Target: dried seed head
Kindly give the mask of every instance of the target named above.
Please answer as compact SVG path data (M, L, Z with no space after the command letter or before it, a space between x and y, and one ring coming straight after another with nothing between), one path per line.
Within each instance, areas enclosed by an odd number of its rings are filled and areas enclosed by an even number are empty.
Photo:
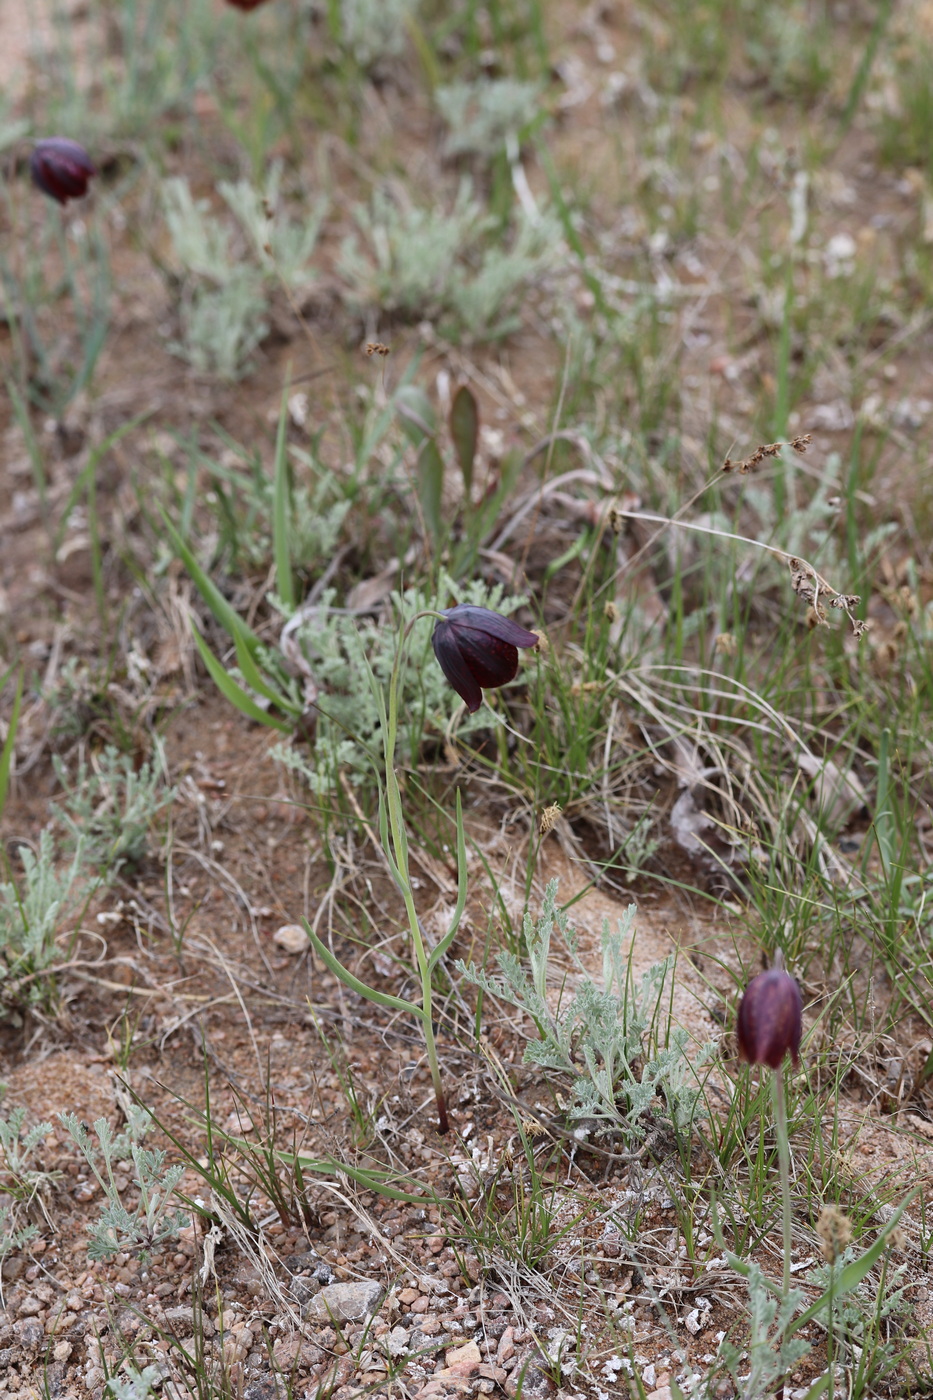
M802 1033L802 1003L799 989L794 978L780 968L774 967L752 979L744 993L738 1011L737 1034L740 1057L751 1064L766 1065L775 1070L779 1068L786 1054L790 1052L795 1068L800 1064L799 1050Z
M823 1208L816 1224L816 1231L821 1241L821 1251L825 1260L832 1264L836 1262L851 1240L852 1234L851 1222L846 1215L835 1206L829 1205Z
M726 456L721 470L726 473L736 470L741 474L747 474L767 459L778 457L783 448L788 447L803 456L812 440L811 434L802 434L786 442L777 442L759 445L751 455L743 460L736 460Z
M612 601L608 601L604 606L604 617L611 623L618 621L620 614L619 609L616 603Z
M539 831L542 836L551 831L555 826L562 810L559 804L555 803L549 805L542 810L539 820Z
M609 526L613 533L617 535L621 533L624 525L624 517L617 508L614 506L609 509L607 518Z
M738 645L737 640L734 634L730 632L725 632L718 635L715 640L715 647L716 651L728 656L736 656L738 649Z

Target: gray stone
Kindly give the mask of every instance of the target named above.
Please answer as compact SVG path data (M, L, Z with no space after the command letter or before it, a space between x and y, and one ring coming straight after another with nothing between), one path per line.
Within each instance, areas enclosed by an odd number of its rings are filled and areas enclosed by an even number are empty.
M299 1275L294 1278L289 1286L291 1295L300 1306L304 1306L309 1300L320 1292L321 1286L315 1279Z
M524 1356L506 1378L504 1385L506 1395L510 1397L522 1396L522 1400L547 1400L556 1395L557 1388L552 1379L543 1368L547 1364L539 1352L532 1351Z
M378 1309L383 1299L385 1291L382 1285L374 1281L338 1282L325 1287L309 1301L304 1313L305 1318L326 1323L332 1320L339 1323L367 1321Z
M286 1269L293 1275L302 1274L310 1274L315 1281L324 1286L334 1283L334 1273L329 1264L314 1250L292 1254L285 1262Z
M397 1326L391 1330L384 1342L388 1355L393 1358L405 1355L409 1350L410 1333L407 1329Z
M13 1330L16 1338L20 1345L27 1349L38 1348L45 1341L45 1330L41 1322L33 1318L24 1318L14 1324Z
M165 1309L164 1314L164 1321L173 1329L177 1329L180 1325L192 1329L194 1322L194 1308L190 1305L178 1305Z
M65 1387L65 1376L66 1368L63 1362L55 1362L45 1368L43 1378L44 1383L43 1388L46 1395L53 1398L61 1397Z
M244 1400L285 1400L286 1392L284 1385L277 1377L266 1374L248 1383L244 1391Z

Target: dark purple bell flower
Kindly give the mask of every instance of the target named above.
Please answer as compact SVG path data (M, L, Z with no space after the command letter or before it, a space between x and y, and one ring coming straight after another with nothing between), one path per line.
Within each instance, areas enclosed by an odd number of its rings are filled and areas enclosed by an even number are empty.
M44 193L64 205L70 199L86 195L89 179L98 173L86 150L76 142L66 137L52 137L37 141L30 159L30 171L34 184Z
M491 609L468 604L459 604L442 611L444 620L437 623L432 636L432 643L436 657L447 680L460 696L471 713L476 712L482 703L482 688L499 688L515 678L518 668L518 648L529 648L538 644L539 636Z
M800 1063L799 1050L802 1033L802 1005L800 991L794 978L781 968L774 967L758 975L748 984L739 1007L737 1023L737 1037L741 1059L753 1064L766 1065L776 1071L789 1051L796 1068Z

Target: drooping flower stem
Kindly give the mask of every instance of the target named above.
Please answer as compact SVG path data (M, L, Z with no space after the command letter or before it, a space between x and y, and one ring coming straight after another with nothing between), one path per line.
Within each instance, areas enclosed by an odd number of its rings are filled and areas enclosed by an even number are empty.
M786 1299L790 1285L790 1270L792 1239L792 1226L790 1184L790 1156L783 1079L783 1065L773 1070L773 1080L775 1119L782 1198L783 1230L783 1295Z
M388 689L388 714L383 730L386 782L385 803L380 817L381 837L393 876L403 897L408 917L410 934L421 983L421 1006L419 1011L436 1102L439 1133L446 1134L449 1123L433 1027L433 960L428 954L414 901L409 871L407 834L402 810L400 789L395 764L398 727L399 695L402 660L407 643L415 624L422 618L441 616L431 609L416 614L405 628L397 649Z

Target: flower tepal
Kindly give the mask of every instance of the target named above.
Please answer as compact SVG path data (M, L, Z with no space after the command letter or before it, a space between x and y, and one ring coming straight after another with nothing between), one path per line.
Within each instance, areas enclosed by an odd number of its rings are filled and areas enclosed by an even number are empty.
M460 696L471 714L478 710L482 702L482 690L501 687L513 679L518 671L518 649L536 646L539 640L537 635L493 610L470 604L459 604L443 611L431 637L435 655L447 680Z
M43 138L35 144L30 160L30 171L33 182L42 192L64 205L70 199L82 197L86 194L89 180L98 172L86 150L77 142L65 137Z
M800 1064L799 1051L802 1033L802 1005L800 991L794 978L781 968L774 967L754 977L747 987L740 1004L737 1023L737 1037L741 1058L753 1064L766 1065L776 1071L786 1055L790 1052L795 1068Z

